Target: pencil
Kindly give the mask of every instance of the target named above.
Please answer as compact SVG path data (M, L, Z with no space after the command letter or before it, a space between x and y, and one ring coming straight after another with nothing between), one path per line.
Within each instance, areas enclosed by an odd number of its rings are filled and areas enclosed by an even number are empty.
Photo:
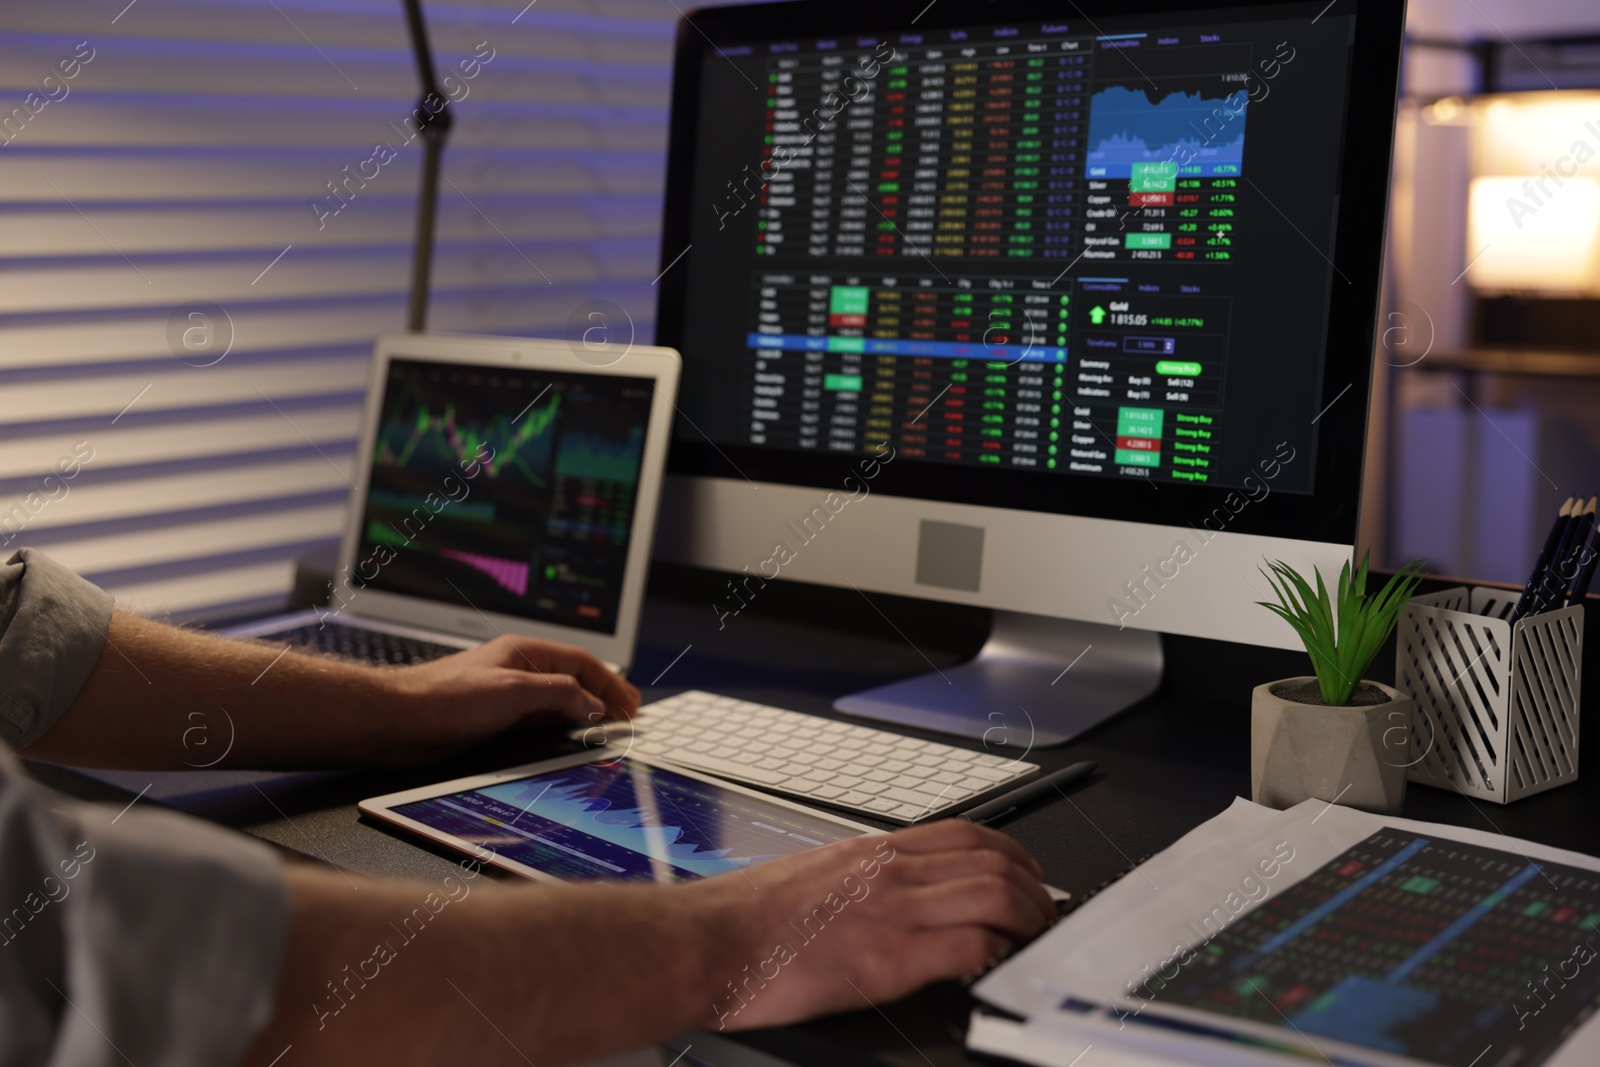
M1597 558L1600 554L1600 528L1596 527L1592 506L1588 534L1577 557L1578 572L1571 585L1565 602L1566 606L1582 603L1587 594L1596 566ZM1591 506L1595 502L1591 498Z
M1532 606L1535 594L1540 589L1547 571L1564 536L1577 498L1569 497L1559 510L1558 515L1547 534L1547 538L1510 617L1513 622L1520 617Z
M1587 503L1580 501L1575 504L1561 543L1535 595L1530 614L1537 614L1562 606L1566 600L1567 592L1578 569L1576 559L1594 526L1593 516L1597 499L1592 497Z

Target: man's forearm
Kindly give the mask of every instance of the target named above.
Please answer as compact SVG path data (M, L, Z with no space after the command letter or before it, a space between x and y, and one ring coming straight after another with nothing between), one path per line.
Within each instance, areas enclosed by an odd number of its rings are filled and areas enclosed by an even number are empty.
M386 683L395 673L333 658L298 654L256 642L226 640L117 612L95 668L69 710L55 726L22 753L29 758L85 766L166 769L224 766L275 769L339 766L359 762L391 762L386 747L404 737L394 718L407 712L400 695Z
M865 835L701 881L664 887L604 884L502 886L460 871L434 884L352 883L323 869L290 869L293 916L271 1023L252 1046L251 1067L270 1064L291 1044L296 1064L368 1062L404 1065L455 1062L553 1065L583 1061L665 1039L685 1030L769 1027L897 999L932 980L959 977L1037 933L1056 911L1038 881L1039 868L1010 838L960 820L944 820L886 836Z
M717 986L738 974L744 940L735 907L719 905L719 887L507 886L463 873L434 884L358 882L359 890L332 872L305 867L288 872L295 913L272 1022L255 1043L246 1063L266 1065L292 1044L296 1063L434 1064L447 1062L560 1064L578 1062L649 1043L709 1022Z
M460 751L519 724L565 721L589 725L633 714L640 694L587 651L523 636L507 636L440 659L404 667L374 666L333 657L285 651L282 646L204 635L117 613L91 675L65 714L22 753L30 758L75 765L159 769L224 767L282 769L415 764Z

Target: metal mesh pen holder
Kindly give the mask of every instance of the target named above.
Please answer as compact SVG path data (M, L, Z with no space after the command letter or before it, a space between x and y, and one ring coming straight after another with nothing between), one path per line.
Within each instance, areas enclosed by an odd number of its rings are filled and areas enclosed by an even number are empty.
M1412 599L1403 609L1397 632L1396 687L1414 700L1409 780L1504 804L1577 779L1583 616L1581 604L1524 617L1513 624L1506 621L1517 601L1517 593L1483 587L1459 587Z

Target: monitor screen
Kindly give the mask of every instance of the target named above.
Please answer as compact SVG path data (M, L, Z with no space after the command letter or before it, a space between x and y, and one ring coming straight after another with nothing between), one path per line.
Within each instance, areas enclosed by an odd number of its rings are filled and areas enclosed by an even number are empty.
M661 302L662 340L686 352L674 470L799 484L828 485L855 455L893 455L886 491L936 500L1118 518L1191 521L1220 497L1267 483L1283 504L1257 510L1238 530L1294 511L1300 537L1336 540L1352 530L1371 344L1330 343L1330 316L1354 306L1333 325L1359 335L1372 324L1390 117L1374 135L1376 215L1361 201L1361 242L1336 243L1357 200L1344 193L1356 3L1267 4L1212 10L1179 1L1147 14L1066 11L1059 19L957 21L980 5L937 5L914 27L836 4L774 5L770 19L696 17L715 44L696 47L695 70L680 71L673 141L675 200L686 213L675 236L690 252ZM1327 489L1342 509L1340 521L1320 525L1308 498Z
M615 632L646 433L655 392L650 379L529 369L496 368L396 358L389 365L373 448L352 577L367 587L609 634Z

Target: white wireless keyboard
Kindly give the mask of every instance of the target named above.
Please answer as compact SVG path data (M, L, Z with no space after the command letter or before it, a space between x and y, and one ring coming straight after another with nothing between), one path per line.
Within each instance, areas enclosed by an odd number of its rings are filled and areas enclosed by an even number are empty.
M626 723L613 728L610 744L620 749L815 803L904 824L926 820L1008 790L1039 773L1036 764L703 692L689 691L642 707L630 730Z

